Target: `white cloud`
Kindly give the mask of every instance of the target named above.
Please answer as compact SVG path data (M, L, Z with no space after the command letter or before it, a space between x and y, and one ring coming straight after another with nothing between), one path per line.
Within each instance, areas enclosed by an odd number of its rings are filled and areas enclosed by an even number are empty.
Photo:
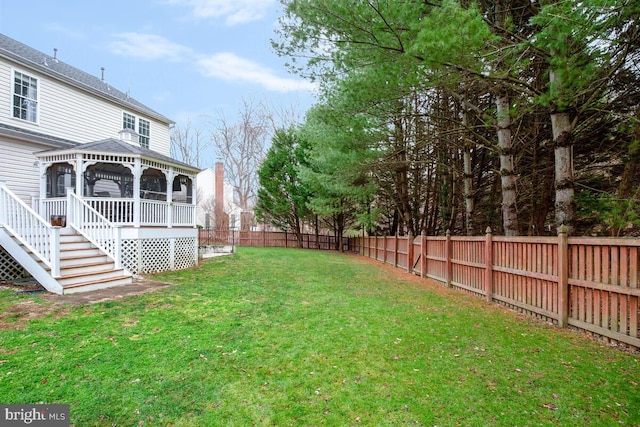
M56 32L61 33L71 38L79 39L85 37L85 34L81 33L82 32L72 30L65 26L57 23L49 23L44 25L44 28L48 29L48 30Z
M283 93L304 90L314 91L317 87L308 81L278 76L276 72L253 61L241 57L233 53L225 52L209 55L196 54L192 49L178 44L158 35L142 33L127 32L114 35L116 39L109 44L110 49L116 54L146 60L161 60L191 62L195 62L199 71L206 77L232 82L247 83L263 87L268 90Z
M120 55L138 58L148 60L167 59L173 61L178 61L182 60L184 56L190 54L191 50L184 46L174 43L159 35L130 32L115 34L116 40L110 43L109 47L113 53Z
M277 2L276 0L166 0L170 4L174 4L188 7L192 9L192 14L198 18L224 18L227 25L234 25L241 24L262 19L267 13Z
M218 78L227 81L249 83L259 85L271 91L288 92L302 90L307 90L314 91L315 85L309 82L303 80L279 77L272 70L254 62L240 57L232 53L224 52L208 56L202 56L197 60L197 64L202 74L208 77Z

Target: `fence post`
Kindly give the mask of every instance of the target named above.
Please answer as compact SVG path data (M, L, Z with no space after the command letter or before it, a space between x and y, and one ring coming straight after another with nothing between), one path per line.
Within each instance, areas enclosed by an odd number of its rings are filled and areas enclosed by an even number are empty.
M568 228L563 224L558 230L558 314L558 326L562 328L566 327L568 323L569 300L568 283L568 269L569 265L568 248Z
M486 231L485 248L485 285L486 299L488 302L492 302L493 296L493 268L492 235L492 231L490 227L487 227Z
M446 286L451 288L452 276L451 247L451 233L449 229L447 229L446 234L445 251L446 273Z
M383 236L382 236L384 240L383 241L383 262L386 263L387 259L387 236L385 235Z
M396 232L396 234L394 237L394 260L393 264L397 269L398 263L398 250L399 240L400 240L398 232Z
M378 259L378 238L377 233L374 237L374 249L375 247L374 254L374 259ZM371 259L371 256L370 257Z
M427 275L427 242L426 231L423 230L423 231L421 235L421 242L420 246L421 254L420 253L421 261L421 275L424 279Z
M407 272L412 273L413 273L414 250L413 245L413 237L411 233L412 232L409 232L407 238L408 238L407 259Z

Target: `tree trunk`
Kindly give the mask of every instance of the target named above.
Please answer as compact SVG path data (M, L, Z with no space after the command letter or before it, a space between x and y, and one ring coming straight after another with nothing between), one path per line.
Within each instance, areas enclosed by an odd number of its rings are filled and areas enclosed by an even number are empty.
M551 120L554 143L555 187L555 224L557 228L563 225L567 227L568 235L575 233L576 209L574 194L573 155L573 132L572 125L569 113L565 111L560 111L553 109L551 113ZM553 71L550 71L550 83L560 87L562 82L557 82L557 77Z
M554 139L555 188L555 222L557 227L563 225L567 226L569 235L575 231L575 207L574 192L573 159L572 153L573 147L573 138L570 119L568 113L553 113L551 116L552 128Z
M343 214L338 214L336 218L336 245L335 249L339 251L343 251L343 237L345 225L345 215Z
M516 178L513 154L513 149L510 114L509 112L510 102L508 95L500 95L496 97L497 119L497 130L499 154L502 197L502 213L504 234L507 236L517 236L519 232L517 209Z
M296 211L295 220L295 231L297 242L299 248L303 248L303 239L302 228L300 220Z
M468 130L469 126L468 119L468 112L465 108L463 112L464 142L463 149L463 171L464 179L463 192L465 203L465 222L466 234L470 236L474 234L474 220L475 198L473 187L473 169L471 155L471 149L473 145L472 141L468 137Z

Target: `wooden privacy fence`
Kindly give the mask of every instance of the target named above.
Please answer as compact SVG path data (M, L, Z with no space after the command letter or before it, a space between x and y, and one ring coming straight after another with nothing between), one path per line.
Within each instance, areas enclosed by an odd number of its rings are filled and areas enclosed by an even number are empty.
M229 244L239 246L270 247L298 248L298 242L295 233L256 231L220 230L209 229L199 229L199 245L222 245ZM303 234L302 244L304 249L312 249L331 250L335 249L336 241L335 236L325 235ZM349 241L344 238L345 244ZM344 250L348 250L347 246Z
M405 269L409 272L440 281L451 287L459 288L492 302L497 302L555 322L561 327L573 326L640 348L638 300L640 296L638 285L640 239L569 237L562 230L557 237L511 237L493 236L489 231L484 237L456 237L448 235L441 237L359 237L350 243L362 255Z

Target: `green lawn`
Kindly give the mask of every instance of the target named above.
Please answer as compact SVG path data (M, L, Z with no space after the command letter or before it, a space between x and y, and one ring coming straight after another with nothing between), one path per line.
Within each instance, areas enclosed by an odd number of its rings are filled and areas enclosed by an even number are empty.
M240 248L235 256L210 259L199 268L155 277L177 285L154 292L87 306L54 306L38 297L0 290L0 403L68 403L72 422L78 426L230 426L269 425L338 426L355 425L378 426L587 426L640 425L640 357L596 343L579 334L565 331L486 303L482 300L395 272L359 257L324 252L277 249ZM20 308L43 310L45 314L25 321Z

